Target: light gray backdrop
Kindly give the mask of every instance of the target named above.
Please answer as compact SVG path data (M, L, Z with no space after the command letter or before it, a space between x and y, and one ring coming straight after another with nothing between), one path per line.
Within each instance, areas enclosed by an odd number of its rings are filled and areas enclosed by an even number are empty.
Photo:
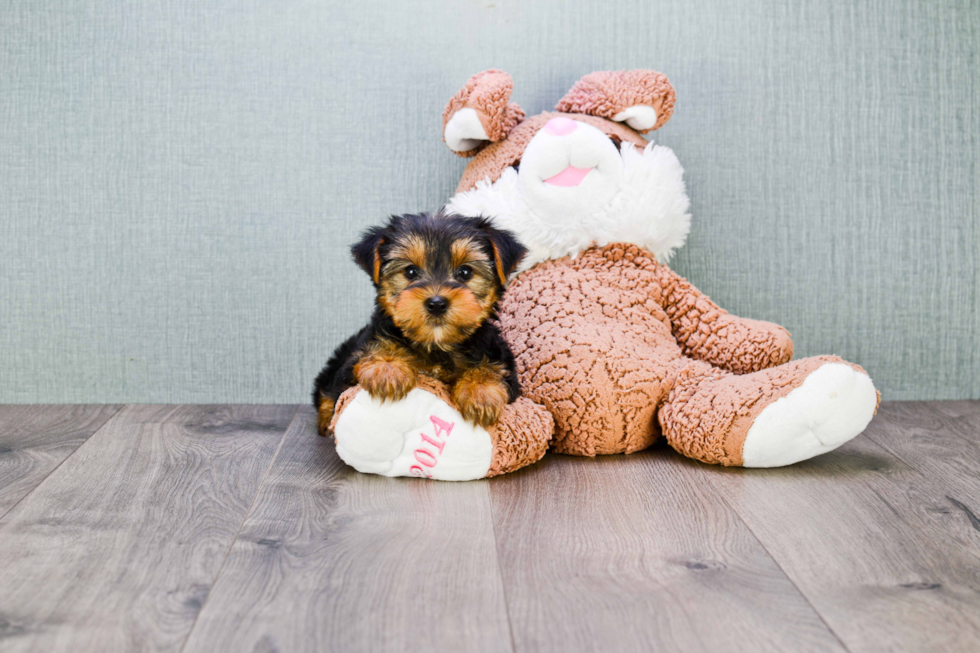
M579 77L593 70L651 67L666 72L678 91L676 115L655 137L675 150L685 167L694 218L692 235L673 266L732 313L783 323L793 334L798 356L834 352L867 367L885 398L980 398L980 167L979 9L977 2L855 0L815 3L720 0L535 2L507 0L477 2L232 0L4 2L0 9L0 402L306 402L311 380L334 346L366 320L371 302L369 280L348 260L347 247L361 229L391 213L436 208L454 189L465 163L440 142L440 110L471 73L497 66L514 75L516 100L531 114L551 107Z

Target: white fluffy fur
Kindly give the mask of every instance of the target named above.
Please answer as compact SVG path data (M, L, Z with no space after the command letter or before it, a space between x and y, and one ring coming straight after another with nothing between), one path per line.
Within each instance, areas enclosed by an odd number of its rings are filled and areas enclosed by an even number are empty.
M522 196L517 171L512 167L505 170L497 182L481 181L473 190L457 194L450 200L449 210L460 215L491 217L497 226L511 230L530 250L521 265L521 271L545 260L575 255L594 244L601 246L615 242L630 242L649 249L660 262L666 262L677 248L684 244L690 228L689 202L683 180L683 169L672 149L651 143L640 152L632 144L623 144L621 152L624 166L618 189L604 207L594 214L568 215L565 223L554 227L537 216Z
M639 105L634 105L615 115L612 119L617 122L625 122L634 129L642 131L652 129L656 123L658 117L655 109L651 106Z

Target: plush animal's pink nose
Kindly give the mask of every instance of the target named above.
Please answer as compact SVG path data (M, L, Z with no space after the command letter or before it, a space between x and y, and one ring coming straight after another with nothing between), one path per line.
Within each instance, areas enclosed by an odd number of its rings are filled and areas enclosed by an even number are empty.
M563 136L572 133L577 129L577 123L573 120L562 116L551 119L545 126L545 128L548 132L557 136Z

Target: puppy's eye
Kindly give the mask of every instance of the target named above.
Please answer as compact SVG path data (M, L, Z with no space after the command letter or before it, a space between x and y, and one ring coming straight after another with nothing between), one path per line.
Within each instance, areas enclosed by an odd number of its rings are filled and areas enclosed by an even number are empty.
M404 273L405 277L409 280L414 280L418 278L421 273L420 269L416 266L412 265L405 268Z
M456 269L455 275L456 279L461 282L467 282L472 278L473 274L473 269L467 265L463 265Z

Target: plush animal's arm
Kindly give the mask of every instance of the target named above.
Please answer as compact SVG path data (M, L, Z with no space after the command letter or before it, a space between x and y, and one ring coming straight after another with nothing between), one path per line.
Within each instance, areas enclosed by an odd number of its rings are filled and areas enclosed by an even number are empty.
M671 323L673 334L686 355L738 374L755 372L785 363L792 359L793 347L790 335L786 329L773 323L736 317L718 306L686 280L664 265L660 265L658 271L663 292L661 303Z

